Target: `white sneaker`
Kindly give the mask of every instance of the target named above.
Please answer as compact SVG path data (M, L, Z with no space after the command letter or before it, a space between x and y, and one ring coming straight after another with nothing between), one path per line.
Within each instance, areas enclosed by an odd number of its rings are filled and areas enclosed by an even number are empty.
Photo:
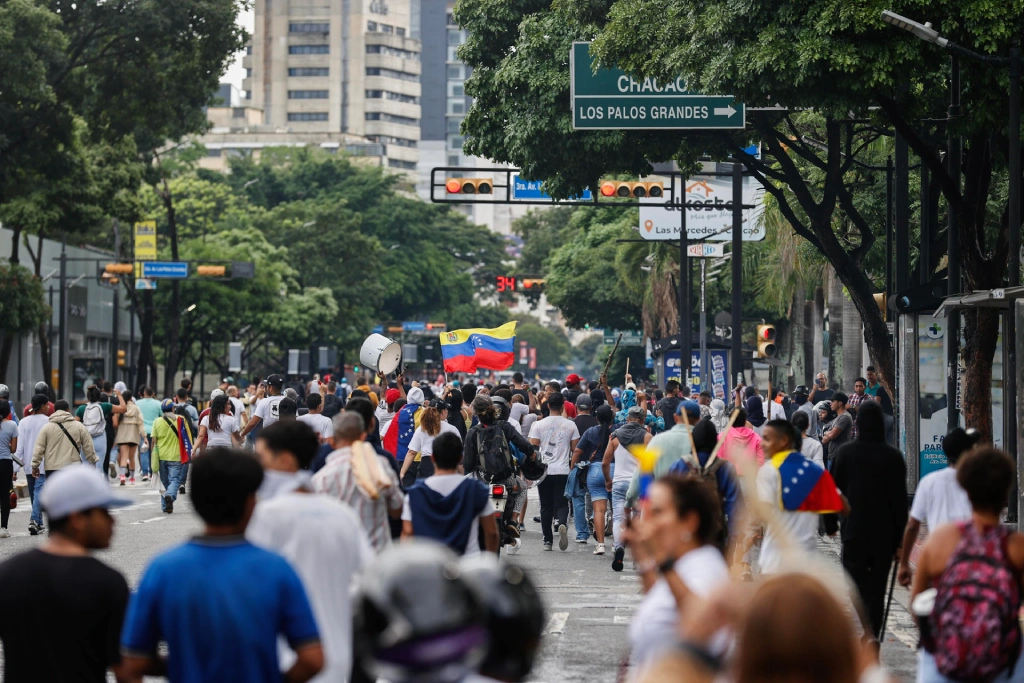
M593 553L595 555L604 555L605 553L605 545L602 543L596 545L596 547Z
M8 529L6 528L0 528L0 538L6 538L10 537L10 533Z

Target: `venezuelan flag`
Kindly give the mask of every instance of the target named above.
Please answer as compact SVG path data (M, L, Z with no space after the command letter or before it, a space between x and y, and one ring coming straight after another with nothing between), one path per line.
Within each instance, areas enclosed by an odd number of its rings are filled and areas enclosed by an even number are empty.
M479 368L498 370L508 369L514 362L515 336L517 320L493 329L477 328L444 332L440 334L440 340L445 372L474 372Z
M810 512L822 514L840 512L843 508L842 498L830 473L797 451L785 451L775 454L765 466L775 467L779 472L781 481L780 502L781 509L788 511Z

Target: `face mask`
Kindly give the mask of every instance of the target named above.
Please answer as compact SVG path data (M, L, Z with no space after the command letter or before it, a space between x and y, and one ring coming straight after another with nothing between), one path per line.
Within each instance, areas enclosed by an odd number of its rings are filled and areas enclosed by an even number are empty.
M280 495L292 492L307 486L313 474L307 470L301 470L293 473L267 469L264 473L264 479L258 492L258 499L263 500L268 500Z

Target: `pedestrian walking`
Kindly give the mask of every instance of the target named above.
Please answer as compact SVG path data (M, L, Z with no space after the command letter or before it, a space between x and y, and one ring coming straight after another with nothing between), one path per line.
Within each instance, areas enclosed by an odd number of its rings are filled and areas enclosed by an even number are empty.
M810 423L807 412L797 410L789 420L797 431L799 438L798 450L812 461L822 467L825 467L824 456L824 451L822 445L815 439L808 435L808 431Z
M942 447L947 459L947 467L927 475L921 479L916 490L904 533L899 567L898 580L902 586L909 587L911 582L910 558L923 524L930 532L943 525L971 519L972 509L966 492L958 482L956 467L962 456L977 445L981 437L977 430L957 427L944 437Z
M110 670L121 676L119 642L125 609L129 595L127 583L120 573L89 554L110 547L115 522L108 509L128 505L132 501L113 498L103 476L92 466L78 462L50 475L45 488L40 492L41 504L48 517L49 537L41 546L19 554L0 564L0 582L6 589L0 593L0 608L9 617L0 621L0 639L4 644L4 681L81 681L104 683ZM73 421L65 406L64 414Z
M627 513L627 494L634 472L638 466L638 458L630 451L630 447L645 446L651 441L651 435L644 426L645 410L642 406L632 406L628 412L628 421L613 432L604 453L602 465L606 489L611 494L613 523L614 549L612 569L617 572L622 571L625 548L623 533L627 520L627 515L632 515L631 509Z
M443 433L450 433L459 436L460 451L462 440L457 429L448 422L448 406L442 399L434 398L427 402L420 412L420 422L408 446L407 454L403 462L400 477L402 481L406 481L406 476L410 469L415 466L415 472L411 478L415 480L426 479L434 474L435 466L432 458L434 440Z
M41 489L42 477L37 478L32 473L32 457L39 434L49 420L49 414L47 410L48 397L44 394L35 394L29 406L29 412L18 425L18 436L15 454L15 473L19 468L25 471L27 486L30 497L32 512L28 528L30 535L37 535L43 527L41 508L36 499L37 489ZM45 463L42 464L41 470L45 471Z
M597 545L594 551L594 555L603 555L605 551L605 522L610 495L606 488L603 470L601 463L611 435L614 412L610 406L602 405L596 409L594 416L599 423L583 432L573 452L570 471L576 474L581 480L576 493L572 499L573 511L577 542L581 539L586 540L591 526ZM593 515L588 526L584 491L590 496L593 507Z
M543 549L549 552L552 548L555 521L559 537L559 548L564 551L568 546L567 526L568 502L564 496L565 487L569 473L571 457L580 437L575 423L563 416L565 400L559 392L547 397L548 416L534 423L529 434L529 441L539 451L542 462L547 465L547 475L538 485L541 509L541 522L543 537Z
M1021 577L1024 573L1024 534L1013 531L1001 523L1009 492L1015 482L1015 465L1008 455L994 448L978 448L963 454L956 468L957 481L967 494L972 510L970 519L947 524L931 530L919 556L912 591L912 604L921 609L918 599L931 588L932 609L918 615L923 646L919 651L918 681L922 683L951 683L958 681L1018 682L1024 680L1024 669L1020 660L1021 638L1019 615L1021 604Z
M258 547L246 540L244 535L256 505L256 495L264 476L259 463L248 453L224 449L214 455L197 459L193 467L192 502L205 527L202 535L157 556L146 569L129 604L122 637L124 681L141 683L144 674L161 673L172 683L282 681L277 639L282 636L297 656L283 678L305 683L322 670L325 661L319 633L302 581L282 555ZM166 642L167 658L158 656L159 643ZM259 580L240 580L244 576Z
M152 387L146 385L142 390L143 398L136 401L143 418L143 427L145 435L146 449L140 448L139 463L142 474L141 482L149 482L153 474L151 464L151 451L153 446L152 437L153 422L162 416L161 402L155 398L155 393Z
M7 399L0 399L0 481L3 485L0 489L0 537L6 537L10 535L8 529L9 514L11 509L10 494L13 489L14 473L14 462L13 457L18 445L19 425L14 419L14 412L12 404Z
M887 580L900 546L907 517L906 465L902 453L885 443L885 429L882 408L872 400L861 404L857 418L859 438L838 449L831 469L836 484L849 502L850 509L840 522L842 544L842 564L858 589L876 638L881 633ZM833 404L838 403L838 393L833 399Z
M297 420L310 426L317 434L321 444L333 435L333 424L330 418L322 416L323 402L323 396L319 393L310 393L305 400L305 405L308 412L304 415L298 416Z
M32 476L36 478L36 492L37 496L41 493L47 477L55 472L71 465L86 462L94 466L102 461L93 446L94 440L86 427L71 416L69 403L62 399L55 402L55 410L40 431L32 452L31 461Z
M139 408L133 400L133 395L126 389L120 395L120 399L125 405L125 413L115 415L116 426L115 443L118 450L118 465L120 469L120 485L124 486L126 482L135 485L134 468L136 454L143 436L144 426L144 419Z
M204 451L210 448L228 448L241 446L243 442L236 417L229 412L230 401L228 395L222 394L212 400L210 406L208 414L204 415L199 422L199 432L196 444Z
M650 487L647 507L643 516L633 519L622 531L623 540L627 543L639 568L644 596L636 610L630 626L631 662L638 676L661 656L672 649L676 642L680 613L676 595L685 594L703 598L730 579L728 567L721 553L714 545L722 514L715 492L707 483L696 478L671 475L655 481ZM720 656L725 653L723 648L714 654Z
M499 533L490 501L490 488L475 478L463 476L459 471L463 456L463 444L455 431L438 435L433 441L433 473L409 488L405 497L402 515L403 527L402 538L420 537L435 540L445 545L458 555L479 555L481 546L488 552L497 553L499 545Z
M280 403L284 398L282 392L285 378L278 374L270 374L265 381L266 396L259 401L252 416L239 435L243 438L258 429L267 427L280 419Z
M114 414L123 414L128 408L121 399L116 406L108 401L102 401L102 393L99 386L93 385L86 389L87 403L79 407L75 412L75 419L83 424L88 432L92 441L93 448L100 456L100 461L97 465L101 472L107 473L102 461L109 455L108 446L113 447L112 443L108 444L107 433L107 420ZM119 396L119 392L114 391L113 396Z
M830 401L830 411L836 415L824 430L820 441L823 447L827 447L827 467L831 469L840 448L852 439L855 425L853 416L847 408L849 397L841 392L835 392Z
M318 435L306 424L299 422L279 422L261 431L256 443L256 454L264 470L264 479L252 520L246 530L246 538L254 544L283 556L297 572L308 596L319 631L326 661L324 668L312 681L326 683L347 680L352 666L352 613L351 594L359 574L375 556L367 535L352 508L338 500L313 492L309 485L310 477L309 467L318 447ZM291 648L281 648L281 664L286 669L294 663L295 655Z
M169 514L173 513L173 505L184 486L186 471L185 466L191 460L192 437L185 417L175 412L175 402L166 398L162 403L162 417L154 422L152 458L158 465L159 479L165 491L161 499L161 508L164 513Z
M368 426L362 415L348 409L357 398L353 397L343 413L334 418L334 443L336 450L328 457L325 466L313 476L311 483L313 490L333 497L350 506L355 512L375 551L379 553L391 545L392 538L388 518L400 518L404 500L397 475L390 465L363 440L372 425Z

